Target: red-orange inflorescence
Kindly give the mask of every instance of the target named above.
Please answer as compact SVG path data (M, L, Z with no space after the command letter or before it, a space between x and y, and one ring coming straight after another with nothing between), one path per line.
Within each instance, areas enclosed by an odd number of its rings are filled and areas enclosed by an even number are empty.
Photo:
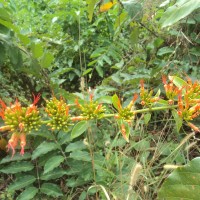
M34 99L33 104L27 107L23 107L18 100L18 99L12 104L10 106L6 106L6 105L1 99L0 102L1 107L0 111L1 113L0 115L4 121L6 126L2 127L2 130L7 130L12 132L12 135L8 142L7 148L12 150L12 156L14 156L15 152L15 148L17 147L18 141L22 141L20 142L21 150L21 155L25 154L24 153L24 148L26 144L26 134L27 134L33 129L37 130L40 126L41 122L38 109L37 108L36 103L39 101L40 95L35 96L34 94Z
M151 107L151 105L159 100L159 97L155 96L153 96L153 90L148 91L148 90L145 89L144 84L144 80L141 80L140 83L141 87L140 85L140 96L141 100L140 104L143 106Z

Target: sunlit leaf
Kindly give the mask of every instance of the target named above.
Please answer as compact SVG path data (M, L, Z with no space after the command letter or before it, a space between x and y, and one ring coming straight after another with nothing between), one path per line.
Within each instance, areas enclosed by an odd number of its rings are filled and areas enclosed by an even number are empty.
M199 200L200 188L200 157L194 158L191 162L186 165L182 167L179 167L173 171L165 181L162 186L158 194L158 200L162 200L165 199L169 200L182 199Z
M88 126L87 121L81 121L77 123L72 130L71 134L71 138L73 139L79 136L85 132L87 130Z

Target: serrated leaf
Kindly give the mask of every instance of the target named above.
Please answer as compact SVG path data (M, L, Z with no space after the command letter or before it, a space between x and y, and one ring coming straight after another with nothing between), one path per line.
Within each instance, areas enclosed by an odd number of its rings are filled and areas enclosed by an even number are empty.
M85 149L86 147L84 143L82 142L84 141L76 141L78 142L71 143L66 147L65 152L75 151Z
M41 187L41 189L40 189L42 193L47 194L45 195L56 197L63 196L63 194L61 190L56 184L50 183L44 183Z
M11 192L17 190L18 190L27 186L31 184L36 181L36 178L34 176L30 175L26 175L26 176L21 177L15 180L16 181L8 186L8 191Z
M56 168L50 172L47 173L40 176L40 179L43 180L50 180L59 178L66 174L66 170L64 170L61 168Z
M71 138L73 139L78 137L86 131L88 127L87 121L81 121L77 123L72 130L71 134Z
M50 67L51 64L54 59L54 57L52 53L48 52L43 55L41 60L40 63L43 68L47 68Z
M64 157L62 156L55 156L51 158L45 163L44 168L44 174L45 174L53 170L53 169L57 167L64 161Z
M76 160L86 161L90 162L91 160L90 154L86 151L72 151L74 152L70 153L70 158L72 158Z
M200 157L197 157L191 161L186 165L182 167L179 167L173 171L165 181L162 186L159 192L158 193L158 200L162 200L165 199L169 200L182 199L195 200L199 200L200 188Z
M10 155L7 156L1 160L0 164L3 164L8 163L13 161L17 161L24 160L31 158L31 154L30 153L26 153L22 156L21 157L20 153L16 153L14 157L12 159Z
M17 198L17 200L32 200L37 193L38 191L39 190L35 187L29 187L25 189Z
M34 167L32 163L24 161L25 162L13 162L10 164L6 166L2 169L0 171L1 172L9 174L13 174L15 173L29 171L33 169Z
M42 155L54 150L58 149L58 145L54 143L50 142L52 143L48 142L45 141L39 145L33 152L32 156L32 160L36 159L37 158Z
M42 56L43 54L43 48L41 43L32 43L31 46L31 50L34 57L34 58L38 58Z

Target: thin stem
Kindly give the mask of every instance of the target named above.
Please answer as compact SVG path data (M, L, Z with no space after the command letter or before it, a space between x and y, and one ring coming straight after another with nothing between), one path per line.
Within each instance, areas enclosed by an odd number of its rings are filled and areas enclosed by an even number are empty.
M177 105L174 105L170 106L164 106L151 108L147 108L133 111L134 114L143 113L147 112L151 112L155 111L164 110L176 108L179 106ZM116 116L116 112L115 114L106 114L101 118L105 118L112 117Z

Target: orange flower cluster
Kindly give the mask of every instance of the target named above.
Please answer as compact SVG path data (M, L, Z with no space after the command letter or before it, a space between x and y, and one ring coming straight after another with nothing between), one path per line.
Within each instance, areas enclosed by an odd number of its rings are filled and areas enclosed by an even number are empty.
M69 106L66 104L63 98L59 98L61 99L59 100L55 97L54 97L50 100L46 100L47 105L46 106L45 110L48 115L51 119L48 123L47 125L51 127L52 130L59 130L68 131L68 128L70 124Z
M8 144L7 148L12 150L12 157L15 153L15 149L18 145L18 141L20 141L21 150L20 154L23 155L24 153L24 148L26 145L26 134L30 132L32 130L38 130L41 124L40 115L39 117L39 112L36 105L40 98L40 95L36 95L38 96L34 96L34 100L32 104L30 106L26 107L22 107L19 101L17 99L14 104L11 104L11 106L7 106L1 99L0 102L1 107L0 111L0 115L1 117L4 121L6 126L2 127L1 126L1 131L7 130L12 132L12 136L8 142Z
M200 98L199 100L200 94L200 86L198 82L191 83L193 82L189 79L188 80L186 85L181 88L183 89L179 92L178 99L178 115L183 119L186 121L188 121L192 120L200 115Z
M168 99L168 101L169 105L173 105L174 103L174 98L177 97L178 94L180 93L181 89L180 89L176 86L174 85L173 80L172 78L168 83L167 80L166 76L163 75L162 78L162 82L163 82L166 95L166 96Z
M81 112L80 116L74 117L71 119L74 121L82 120L99 119L103 117L104 115L105 109L103 105L98 103L98 102L93 100L93 94L90 90L89 93L89 102L87 102L82 105L79 102L77 98L75 101L75 103L77 107Z
M140 86L140 91L141 105L144 106L151 107L152 103L154 103L158 101L159 99L159 97L154 96L153 98L153 90L148 91L148 90L145 89L144 84L144 80L141 80L140 82L141 88Z

